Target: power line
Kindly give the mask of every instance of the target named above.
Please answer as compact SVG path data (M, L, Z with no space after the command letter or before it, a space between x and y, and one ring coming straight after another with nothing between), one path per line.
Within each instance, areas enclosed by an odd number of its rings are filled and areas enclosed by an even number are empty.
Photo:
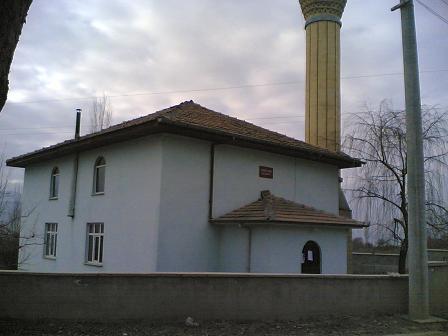
M433 9L419 0L416 0L417 4L418 3L428 11L432 14L438 18L443 22L447 24L448 24L448 19L447 19L438 13ZM444 2L445 4L445 1Z
M127 93L111 95L107 96L111 98L156 95L185 93L219 91L240 89L261 87L282 86L295 85L304 83L303 79L294 81L278 82L269 83L249 84L222 87L206 88L188 89L174 90L134 93ZM100 96L85 96L87 97L60 98L36 100L17 102L7 102L7 104L15 105L20 104L47 103L48 102L71 101L78 101L97 99ZM369 74L361 75L345 76L341 77L342 80L366 78L372 78L394 76L399 76L403 75L403 72L396 72L392 73ZM420 73L435 73L448 72L448 69L439 69L437 70L432 70L420 71Z
M73 133L73 131L62 131L60 132L30 132L32 133L26 132L22 132L4 133L0 133L1 136L5 136L22 135L40 135L59 134L66 134ZM303 123L303 121L299 121L295 120L297 121L278 121L270 122L266 123L269 125L280 124L298 124Z
M0 131L21 130L27 130L44 129L60 129L69 128L73 128L73 126L49 126L47 127L33 127L15 128L1 128Z
M256 120L262 122L266 120L269 121L267 124L272 124L293 123L301 123L304 121L292 120L270 121L271 120L275 120L287 118L298 118L302 119L306 117L303 115L285 115L281 116L261 117L250 118L236 117L241 120L248 121ZM72 129L74 125L68 126L64 126L59 126L37 127L12 128L0 128L0 132L7 131L20 131L46 129ZM9 135L18 134L16 135L25 134L25 135L32 134L47 134L68 133L72 133L72 131L66 131L60 132L55 133L51 132L39 133L21 133L23 132L15 133L0 133L0 135ZM341 114L353 114L348 112L347 112ZM86 123L85 126L89 126Z
M441 1L448 6L448 1L446 0L439 0Z
M108 98L126 97L135 96L155 95L170 94L183 93L200 92L215 91L228 90L249 88L258 87L278 86L287 85L295 85L304 82L302 81L291 81L289 82L266 83L256 84L238 85L234 86L222 87L207 88L189 89L185 89L169 91L144 92L138 93L128 93L112 95L107 95ZM18 102L11 102L8 104L17 104L40 103L46 102L65 101L72 101L89 100L99 98L99 96L91 96L89 97L67 98L45 99L41 100Z
M257 120L270 119L287 118L303 118L306 116L302 115L284 115L286 116L281 116L267 117L263 117L249 118L245 118L239 117L239 119L248 120Z
M0 135L4 136L13 135L39 135L56 134L61 134L74 133L71 131L66 131L64 132L38 132L32 133L34 132L28 133L8 133L0 134Z
M358 75L341 77L341 79L349 79L368 78L379 77L396 76L400 75L400 76L404 74L403 72L397 72L393 73L374 74L368 75ZM427 73L433 73L448 72L448 69L440 69L436 70L425 70L419 71L420 74Z
M1 136L20 135L35 135L56 134L64 134L73 133L73 131L59 131L57 132L20 132L4 133L0 133ZM263 124L273 125L271 124L288 124L303 123L303 121L301 120L292 120L286 121L271 121ZM19 130L28 130L25 128L13 128L9 129L0 129L0 132L6 130L10 131ZM45 127L41 128L38 127L34 128L31 129L46 129ZM245 119L248 120L250 119ZM58 127L53 127L56 128Z
M58 126L42 126L36 127L4 128L0 128L0 132L4 131L25 130L49 129L63 129L67 128L68 129L72 129L73 125L62 125ZM247 118L241 117L236 117L238 118L246 121L253 120L268 120L273 119L294 118L303 118L306 116L302 115L283 115L285 116L264 117ZM88 126L92 124L90 124L81 124L84 126ZM0 135L5 135L3 134L0 133Z
M1 135L12 135L5 133L1 133L5 131L39 130L50 129L72 129L75 127L72 125L60 125L58 126L38 126L38 127L0 128L0 134ZM265 117L259 117L247 118L243 116L235 116L229 115L232 117L237 118L241 120L248 121L253 121L255 120L261 122L265 120L276 120L288 118L298 118L302 119L306 117L304 115L293 114L295 115L280 115ZM293 123L300 123L304 121L284 120L279 121L269 122L268 124ZM365 111L357 111L353 112L347 111L349 112L341 112L342 115L345 115L345 117L350 116L357 113L362 113ZM90 123L82 123L82 126L87 127L91 125ZM32 133L13 133L16 134L34 134ZM61 133L70 133L73 131L65 131ZM54 134L51 132L47 133L38 133L41 134ZM394 111L400 111L399 109Z

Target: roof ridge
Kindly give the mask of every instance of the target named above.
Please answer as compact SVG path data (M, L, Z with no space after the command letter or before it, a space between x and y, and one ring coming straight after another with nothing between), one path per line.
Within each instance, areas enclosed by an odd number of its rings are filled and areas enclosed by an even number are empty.
M312 206L297 202L280 197L278 197L273 195L271 196L275 198L291 204L300 206L302 208L310 210L315 211L326 214L333 215L335 215L330 213L316 208Z
M272 195L269 190L263 190L265 191L261 191L261 199L265 216L267 220L275 220L276 216L276 213L275 208L273 203L273 199Z
M211 223L220 224L235 224L235 223L251 225L256 224L267 224L271 225L278 224L314 224L343 226L356 227L366 227L365 223L325 211L316 209L316 208L275 196L268 190L263 190L260 196L257 200L225 214L217 218L210 220ZM291 208L287 205L295 205Z
M297 142L299 142L310 149L322 152L327 154L346 155L348 155L341 151L332 151L325 148L310 144L305 141L297 139L281 133L262 127L247 121L248 120L241 119L235 116L228 115L222 112L216 111L203 106L197 103L192 100L188 100L190 101L185 101L177 105L170 107L169 109L175 108L179 108L183 105L192 105L197 106L211 113L220 115L227 119L240 122L250 126L262 132L270 132L271 134L275 134L283 138L283 140L287 140Z
M224 113L212 110L199 104L194 102L195 101L190 100L179 104L179 106L185 103L193 103L193 104L213 113L219 114L228 119L235 120L246 124L258 129L259 130L264 131L268 131L272 133L276 134L289 140L298 141L314 149L314 148L319 149L325 152L332 152L328 150L327 149L312 145L302 140L297 139L286 135L257 125L247 121L248 120L241 119L235 116L228 115Z
M179 134L184 134L188 131L190 136L208 140L217 141L229 142L238 146L247 147L326 163L338 166L339 168L356 167L360 165L361 161L353 158L344 153L331 151L256 125L242 119L212 110L190 100L137 118L127 120L96 132L84 135L77 139L70 139L11 158L7 161L7 165L19 167L24 167L28 164L41 161L81 150L103 146L109 144L111 140L115 142L125 141L130 138L123 135L131 135L131 138L145 135L165 132Z
M316 208L312 206L301 203L283 198L283 197L276 196L273 194L268 190L266 191L262 191L262 194L266 192L267 192L267 196L270 200L270 204L272 207L272 211L275 215L275 206L272 201L273 200L279 200L285 203L286 203L297 206L304 209L317 212L326 215L336 217L342 217L342 216ZM353 219L352 219L350 220L357 221Z

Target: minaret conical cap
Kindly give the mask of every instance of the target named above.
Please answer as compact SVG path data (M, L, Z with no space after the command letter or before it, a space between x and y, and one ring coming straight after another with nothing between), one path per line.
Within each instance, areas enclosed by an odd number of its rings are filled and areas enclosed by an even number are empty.
M309 20L317 16L333 16L339 20L341 19L343 12L347 2L347 0L299 0L299 1L305 20Z

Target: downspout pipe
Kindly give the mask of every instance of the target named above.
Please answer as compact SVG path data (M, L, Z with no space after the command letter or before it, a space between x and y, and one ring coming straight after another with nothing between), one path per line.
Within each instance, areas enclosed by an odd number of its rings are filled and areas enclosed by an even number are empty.
M209 181L209 201L208 216L209 220L213 220L213 204L214 184L214 176L215 156L215 148L216 144L212 142L210 149L210 160Z
M247 273L251 273L251 269L252 253L252 228L250 227L246 227L248 231L248 238L247 257L247 262L246 271Z
M73 163L73 172L71 184L71 191L70 195L68 212L67 216L74 218L75 216L76 197L77 181L78 177L79 159L79 152L75 152L75 157ZM78 140L80 137L80 131L81 113L81 109L76 109L76 113L75 136L75 140Z
M68 216L74 218L75 216L76 195L77 183L78 172L79 162L79 153L77 152L76 151L75 156L73 163L73 174L71 184L71 190L69 203Z

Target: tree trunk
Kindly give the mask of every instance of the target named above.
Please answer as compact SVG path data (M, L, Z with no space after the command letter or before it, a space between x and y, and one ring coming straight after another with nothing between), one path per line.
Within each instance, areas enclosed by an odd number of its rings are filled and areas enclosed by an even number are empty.
M0 111L1 111L6 101L9 87L8 77L12 60L22 29L26 17L32 0L1 0L0 3Z
M399 260L398 269L398 273L402 274L406 274L406 262L408 247L408 241L406 237L402 242L400 247Z

